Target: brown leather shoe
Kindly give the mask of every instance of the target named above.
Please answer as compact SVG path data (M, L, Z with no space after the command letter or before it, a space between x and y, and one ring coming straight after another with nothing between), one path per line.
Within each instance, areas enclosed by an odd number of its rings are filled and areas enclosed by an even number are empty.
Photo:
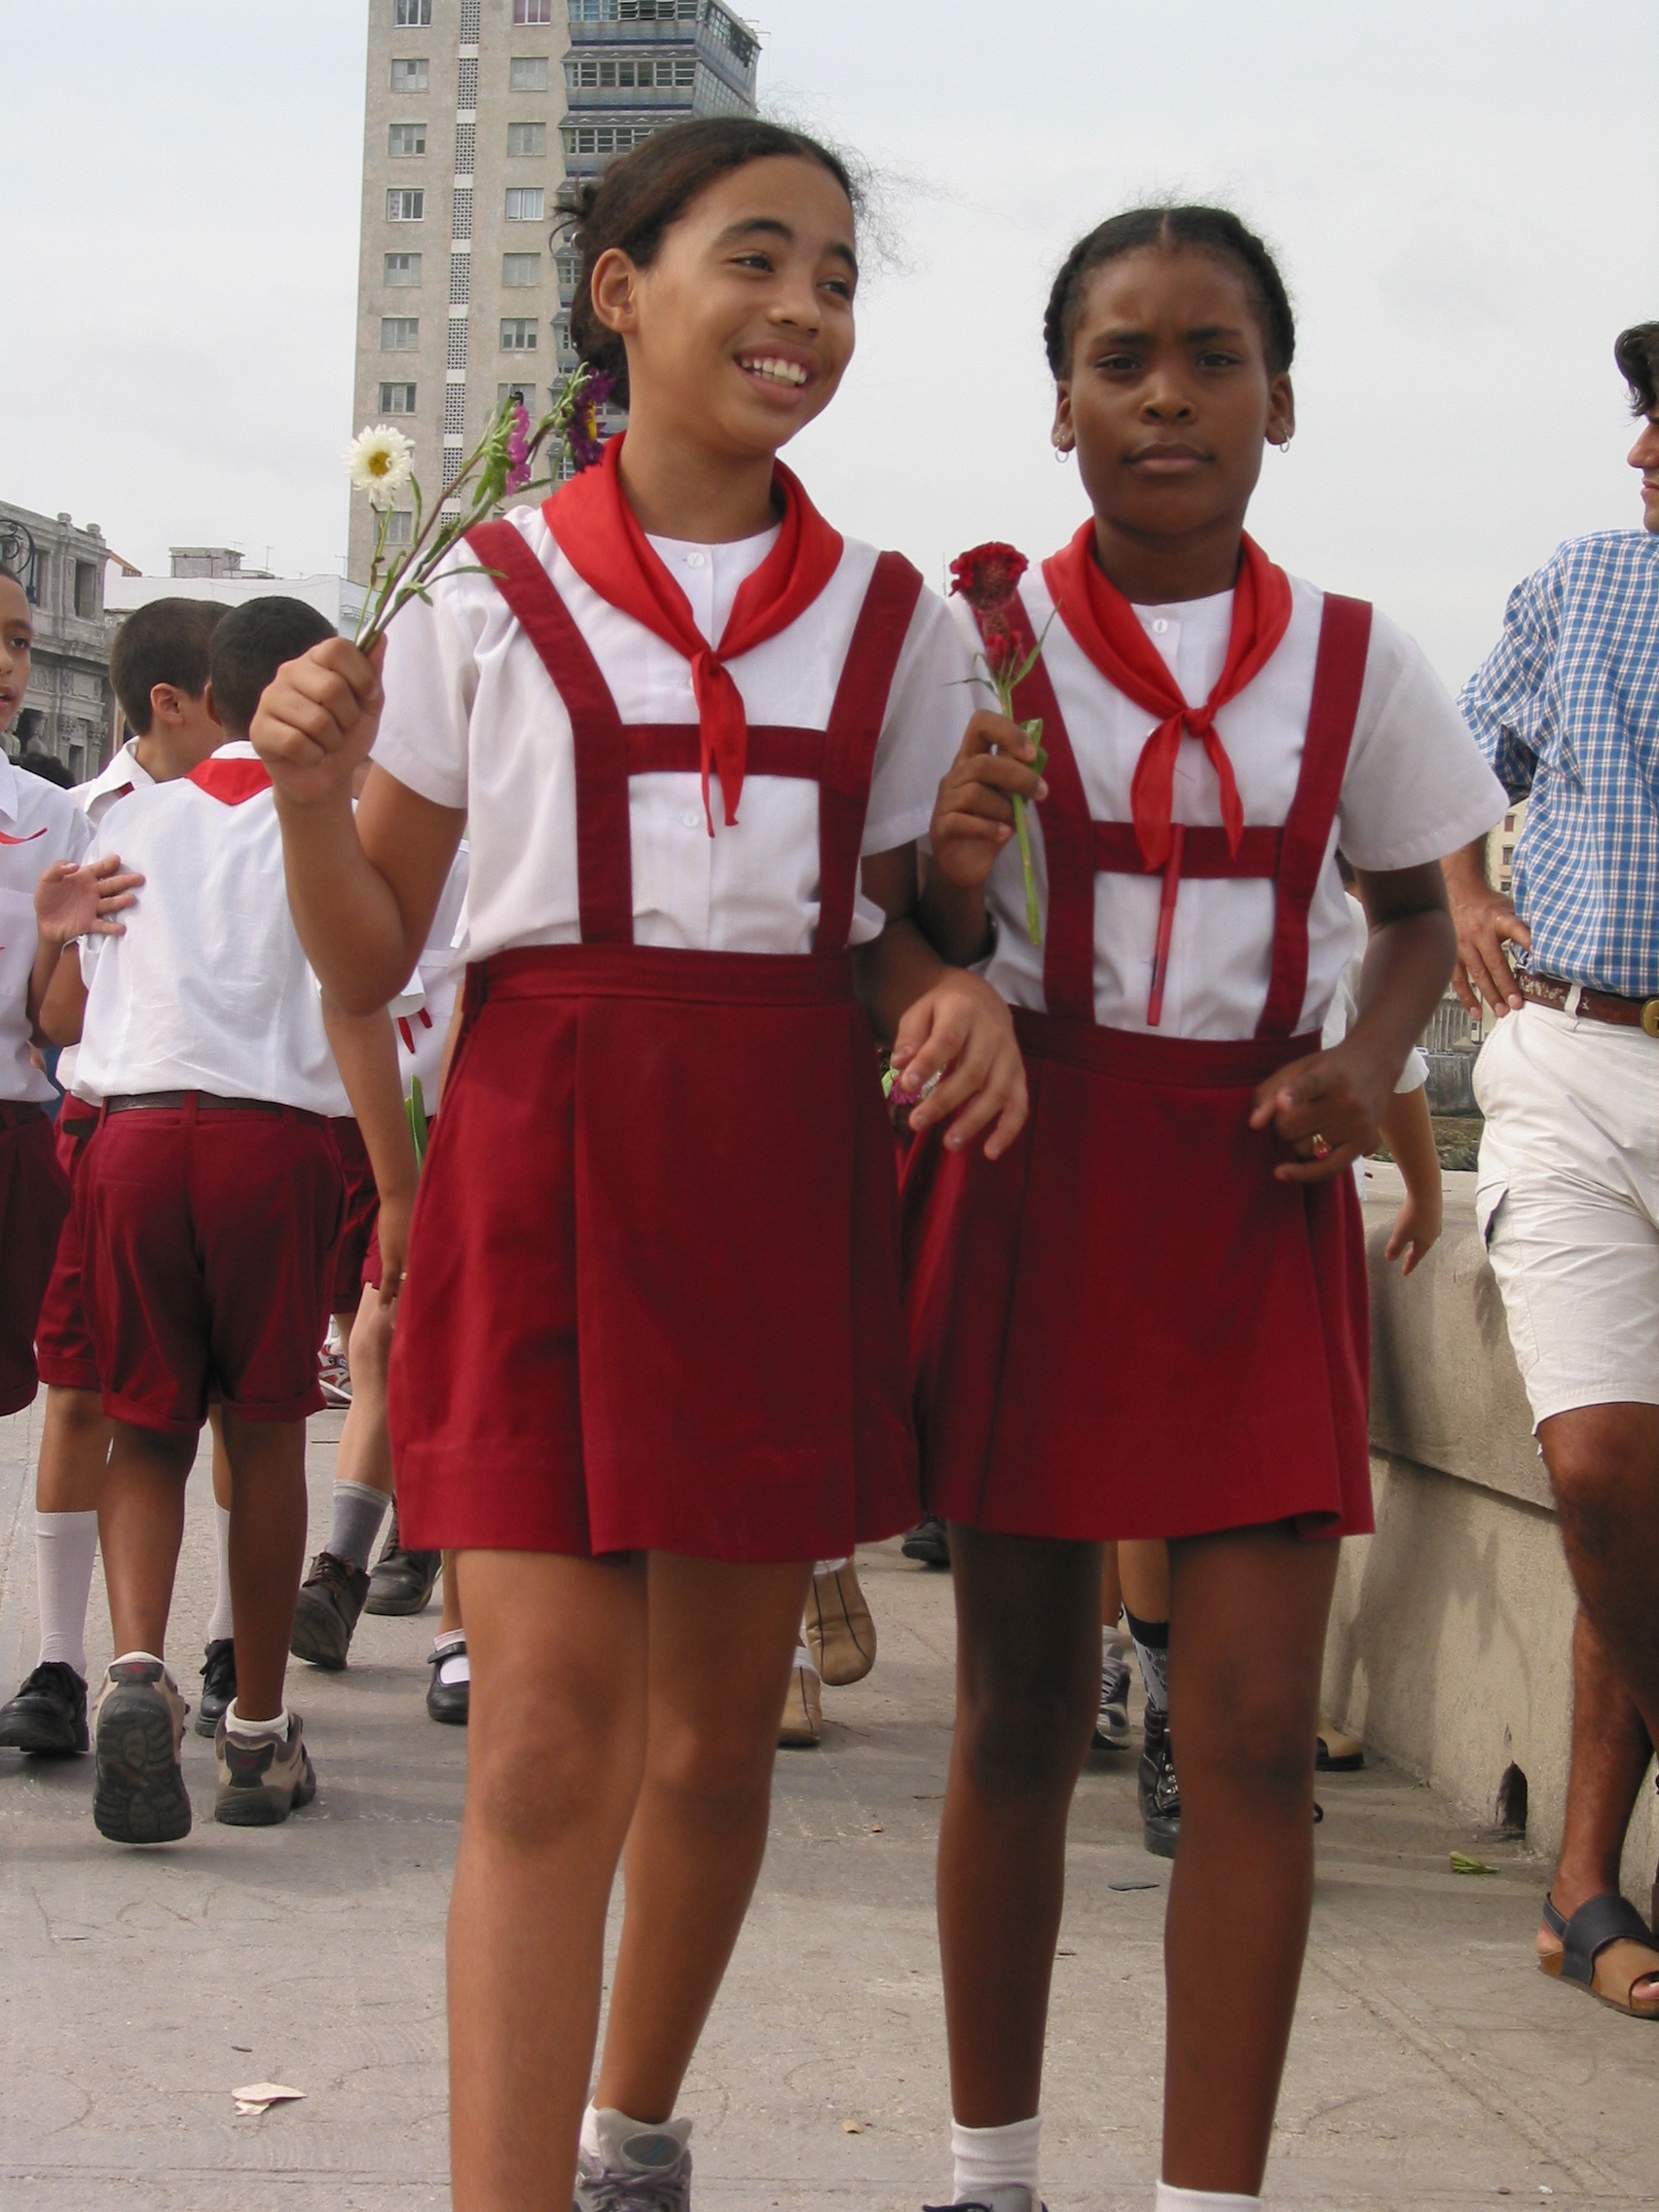
M345 1669L350 1641L368 1595L370 1578L367 1570L325 1550L315 1556L298 1595L289 1649L293 1655L328 1672Z
M822 1714L820 1681L817 1673L797 1655L791 1676L778 1740L780 1748L817 1748L821 1737Z
M805 1607L804 1640L824 1682L845 1686L868 1675L876 1660L877 1641L875 1626L853 1564L850 1560L832 1573L813 1576Z

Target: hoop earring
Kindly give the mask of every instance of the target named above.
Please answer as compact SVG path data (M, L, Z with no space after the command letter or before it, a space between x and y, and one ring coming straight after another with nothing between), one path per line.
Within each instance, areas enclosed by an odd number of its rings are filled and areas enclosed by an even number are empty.
M1072 449L1055 444L1053 448L1053 453L1056 462L1063 465L1069 461Z
M1291 446L1294 430L1285 436L1278 444L1278 450L1282 456L1287 456Z

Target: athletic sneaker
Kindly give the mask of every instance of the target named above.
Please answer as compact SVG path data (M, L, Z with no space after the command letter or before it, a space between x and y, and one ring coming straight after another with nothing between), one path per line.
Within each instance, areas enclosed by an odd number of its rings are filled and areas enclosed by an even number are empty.
M1126 1655L1115 1644L1108 1644L1103 1652L1099 1702L1091 1748L1098 1750L1122 1750L1127 1747L1130 1735L1127 1708L1130 1684L1130 1669Z
M109 1667L93 1714L94 1781L93 1819L98 1831L111 1841L147 1845L178 1840L190 1832L193 1807L183 1779L180 1752L186 1706L166 1667L154 1659L123 1659Z
M348 1361L337 1352L325 1348L319 1355L318 1382L321 1393L329 1407L349 1408L353 1400Z
M778 1737L779 1748L815 1748L821 1740L822 1713L821 1686L819 1676L804 1651L798 1651L792 1672Z
M922 2212L1047 2212L1032 2191L1021 2184L996 2187L970 2200L959 2200L950 2207L924 2207Z
M345 1669L350 1641L370 1588L367 1570L323 1549L315 1556L298 1594L290 1646L291 1654L328 1672Z
M830 1574L815 1575L809 1587L803 1631L805 1644L824 1681L839 1686L863 1679L874 1666L877 1644L875 1626L851 1560Z
M600 2150L579 2149L573 2212L689 2212L692 2160L687 2145L692 2122L681 2119L644 2129L620 2113L608 2110L595 2114L600 2139Z
M1179 1786L1174 1765L1167 1714L1148 1706L1144 1723L1144 1746L1139 1767L1137 1791L1146 1848L1155 1855L1174 1859L1178 1840L1181 1809Z
M434 1649L426 1661L433 1671L425 1699L427 1714L434 1721L463 1725L468 1724L470 1684L465 1644L462 1641L441 1651Z
M196 1734L211 1740L214 1736L220 1719L236 1697L237 1683L234 1639L211 1639L205 1646L204 1663L201 1671L203 1684L194 1724Z
M948 1567L950 1564L948 1537L945 1524L940 1517L931 1515L926 1517L904 1536L902 1545L903 1556L930 1567Z
M237 1825L274 1825L284 1822L291 1811L309 1804L315 1795L315 1775L304 1744L302 1717L290 1710L285 1737L247 1741L231 1735L223 1718L215 1733L215 1756L218 1778L214 1816L218 1823Z
M85 1753L89 1751L88 1682L66 1662L51 1661L38 1665L0 1712L0 1745L39 1755Z
M441 1567L442 1551L410 1551L401 1546L396 1508L393 1504L387 1538L380 1557L371 1570L366 1611L379 1615L406 1616L421 1613L429 1602Z

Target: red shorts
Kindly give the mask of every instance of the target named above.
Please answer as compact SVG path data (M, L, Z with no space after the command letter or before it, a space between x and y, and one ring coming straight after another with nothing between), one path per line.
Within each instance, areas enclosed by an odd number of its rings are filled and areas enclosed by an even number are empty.
M55 1156L52 1122L43 1111L0 1103L0 1416L19 1411L32 1402L39 1382L33 1345L41 1304L53 1270L60 1230L69 1202L69 1183Z
M96 1361L83 1308L81 1242L73 1209L64 1218L55 1265L40 1311L36 1337L36 1357L41 1380L50 1386L91 1391L100 1389ZM66 1095L55 1124L55 1153L72 1190L88 1140L98 1124L98 1109Z
M297 1421L324 1405L317 1383L316 1348L326 1326L332 1257L345 1210L339 1160L325 1121L291 1109L199 1111L193 1101L180 1108L132 1111L107 1117L87 1148L73 1197L86 1264L85 1296L106 1415L137 1427L173 1434L194 1434L205 1418L210 1389L246 1420Z
M327 1124L334 1141L345 1184L346 1203L344 1226L335 1251L331 1278L329 1313L354 1312L360 1301L365 1263L378 1215L379 1198L367 1151L357 1122L350 1117L332 1118Z

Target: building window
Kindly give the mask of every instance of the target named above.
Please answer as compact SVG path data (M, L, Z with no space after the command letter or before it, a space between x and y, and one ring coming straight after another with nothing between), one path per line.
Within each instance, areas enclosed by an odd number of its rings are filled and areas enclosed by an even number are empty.
M710 0L569 0L568 13L570 22L628 21L695 22L701 19L712 22L720 12L710 4Z
M431 0L394 0L394 27L429 27L431 20Z
M85 619L95 619L97 612L97 593L98 573L97 565L78 560L75 564L74 584L74 603L76 615Z
M426 147L426 127L424 123L393 123L388 128L388 155L393 158L403 158L425 155Z
M412 510L391 510L387 520L386 544L390 547L407 547L414 543L414 516Z
M381 350L390 351L419 350L419 318L411 316L382 317L381 330Z
M546 154L546 125L541 123L511 123L507 129L507 154L511 157L540 157Z
M552 20L552 0L514 0L513 11L513 22L515 26L541 24L550 24Z
M413 383L382 382L380 386L380 411L383 416L397 415L413 415L416 411L417 386Z
M391 91L398 93L425 92L429 84L429 64L425 58L394 58L391 62Z
M509 61L509 90L517 92L545 92L549 84L549 66L546 56L514 56Z
M525 351L537 350L537 323L534 317L502 318L500 325L500 350L505 351Z
M422 255L417 252L389 252L385 255L384 270L384 283L388 286L419 286L422 274Z
M544 215L544 188L511 188L506 191L506 220L541 222Z
M498 386L498 410L509 401L516 401L534 415L535 405L535 387L533 384L517 383L502 383Z
M424 221L424 190L388 189L387 196L387 220L391 223Z
M693 59L616 56L607 57L571 57L565 63L566 84L571 91L584 89L694 87L697 67Z
M593 126L564 126L561 133L566 155L607 155L626 152L647 139L658 126L652 123Z
M538 253L509 253L502 255L502 287L511 288L533 286L540 281L540 257Z

